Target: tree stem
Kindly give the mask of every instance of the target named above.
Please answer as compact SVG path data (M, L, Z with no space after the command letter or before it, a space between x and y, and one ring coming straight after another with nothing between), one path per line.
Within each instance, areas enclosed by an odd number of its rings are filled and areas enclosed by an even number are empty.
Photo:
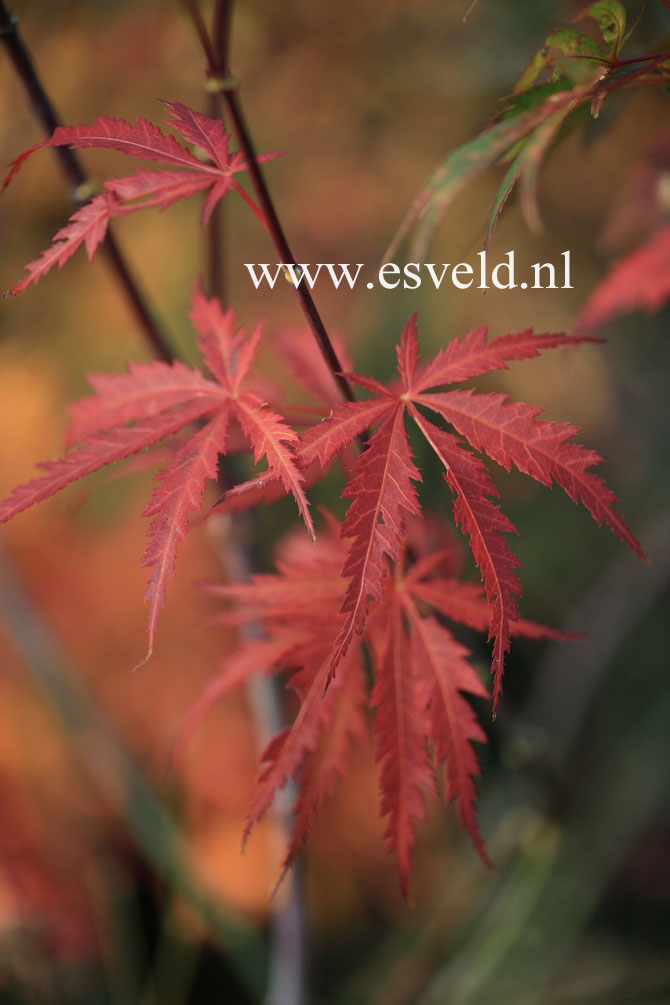
M210 295L216 296L225 308L227 305L227 283L225 269L225 256L224 252L226 209L225 204L222 200L214 208L207 230L207 249L209 284ZM230 6L225 3L215 3L213 13L211 35L211 57L222 61L228 51L230 32ZM215 93L208 96L208 113L211 118L219 117L219 102ZM203 23L204 34L200 36L203 46L209 46L209 40Z

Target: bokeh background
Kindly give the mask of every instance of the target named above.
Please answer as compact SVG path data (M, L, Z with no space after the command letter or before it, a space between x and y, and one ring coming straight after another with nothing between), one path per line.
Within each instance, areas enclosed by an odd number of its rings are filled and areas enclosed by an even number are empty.
M458 830L451 810L434 801L417 851L413 906L403 904L377 816L373 750L361 748L318 822L296 874L272 899L282 836L272 820L260 826L242 856L239 843L256 773L258 708L250 694L233 695L211 712L176 766L170 755L188 709L235 640L209 626L217 608L196 583L222 576L216 543L222 527L197 527L183 550L151 662L132 672L144 648L143 508L152 473L93 479L3 526L0 560L0 1002L155 1003L261 1002L269 969L274 1003L290 1002L280 970L298 971L295 913L302 919L309 1002L440 1003L666 1002L670 1000L670 679L668 675L669 314L635 316L606 328L607 343L523 364L480 381L583 427L582 441L606 457L602 471L653 563L647 568L565 497L518 476L496 475L505 509L522 532L514 545L523 562L524 616L588 634L582 644L513 644L503 706L495 725L481 709L491 744L482 752L481 825L499 873L486 872ZM288 152L266 170L280 215L299 260L375 263L425 177L446 152L481 129L549 29L568 21L582 5L551 0L481 0L464 24L465 0L341 0L337 3L238 1L234 17L232 64L257 147ZM607 101L598 121L563 136L541 172L542 235L529 235L513 199L501 218L491 251L494 258L513 248L520 262L553 261L571 250L573 291L316 291L327 327L341 334L359 371L389 377L401 328L416 309L426 354L477 324L494 332L566 329L610 261L598 239L632 169L669 120L667 94L646 89ZM0 308L0 491L4 495L62 448L67 404L86 391L85 375L147 357L146 348L101 257L89 265L81 251L65 268ZM15 5L24 39L64 122L86 122L99 113L163 121L157 98L170 97L204 110L203 59L181 4L26 0ZM127 219L115 231L157 318L185 358L195 359L187 311L194 280L204 267L197 208L190 202ZM10 287L70 214L67 194L50 152L37 155L0 200L0 288ZM267 315L269 332L302 325L288 285L271 294L253 290L242 263L276 260L267 237L239 200L225 211L228 298L245 323ZM454 263L478 252L500 172L491 171L464 195L437 233L433 261ZM42 138L4 53L0 53L0 144L3 162ZM281 505L259 512L259 562L270 564L273 545L293 523L292 508ZM670 13L659 0L649 0L635 36L640 48L670 32ZM129 170L121 156L97 150L82 157L94 178ZM426 510L452 518L438 474L424 485ZM336 480L314 497L343 512ZM486 640L464 636L486 674Z

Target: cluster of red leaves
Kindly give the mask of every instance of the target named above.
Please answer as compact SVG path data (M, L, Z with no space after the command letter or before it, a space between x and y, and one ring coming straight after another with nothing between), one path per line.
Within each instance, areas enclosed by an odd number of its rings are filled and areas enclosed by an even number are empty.
M548 634L518 618L519 562L504 536L516 529L496 504L498 493L478 452L509 470L513 466L548 487L555 483L640 554L641 548L614 508L615 497L591 470L600 457L572 441L578 428L541 419L539 407L509 401L505 395L452 387L513 362L536 357L543 351L591 340L583 335L516 333L488 341L485 327L453 340L431 360L420 364L416 318L409 319L398 348L398 377L390 386L352 373L348 378L372 397L335 406L328 417L296 434L282 415L268 407L260 380L252 371L261 335L258 327L248 340L234 325L233 315L195 289L191 315L208 375L179 363L130 364L128 374L92 376L94 395L73 406L69 444L80 444L61 460L41 465L46 473L18 488L0 506L0 523L84 476L182 433L143 512L152 519L142 565L154 569L145 595L149 603L149 654L153 646L157 616L190 515L201 510L207 481L217 479L219 458L243 443L268 470L230 493L226 505L239 508L291 492L312 538L314 533L305 492L339 455L350 462L357 440L368 438L343 495L352 501L338 536L332 523L325 541L309 555L294 543L277 577L257 577L251 585L224 589L242 605L238 620L262 617L267 633L263 642L244 645L195 711L207 706L213 695L259 670L293 669L292 685L303 701L294 724L268 746L248 828L266 811L276 791L292 777L300 780L295 832L287 862L304 839L311 820L344 765L349 744L362 730L365 696L357 666L362 638L372 654L376 677L369 701L376 712L377 755L381 768L381 807L403 887L407 889L416 822L425 815L424 793L435 787L435 774L425 745L426 731L432 742L434 763L445 766L445 792L483 859L485 855L474 812L478 766L472 744L485 738L463 693L484 696L487 692L467 660L467 653L436 615L488 630L493 643L494 711L500 697L504 662L512 634ZM180 197L208 190L202 218L231 187L250 200L232 176L246 166L238 153L230 157L224 125L170 101L171 124L206 154L206 164L143 119L136 124L100 117L92 125L63 129L14 160L9 179L32 152L42 146L107 147L170 165L170 169L110 180L102 193L75 214L48 251L28 267L29 276L10 291L17 293L57 264L62 265L83 241L92 256L111 218L144 206L164 207ZM408 439L408 418L436 455L454 499L454 519L468 538L484 589L439 574L445 554L424 555L413 565L406 547L408 523L421 514L416 485L421 480ZM328 401L333 392L298 362L302 377Z
M148 120L141 118L135 123L100 115L92 124L57 128L50 138L31 147L13 160L4 183L5 188L20 168L33 153L45 147L108 148L133 157L169 165L168 169L156 171L139 170L135 175L112 179L104 183L103 192L89 200L74 213L66 226L57 232L50 247L38 258L27 265L28 276L8 290L9 294L16 295L40 279L56 264L60 269L84 243L90 261L106 236L108 224L112 219L149 207L164 209L179 199L207 192L202 212L202 225L206 223L219 200L231 189L240 194L264 223L262 214L234 176L247 168L241 153L230 154L230 139L221 120L210 118L175 101L162 101L169 111L169 123L187 141L203 152L205 160L199 158ZM277 157L276 153L257 158L262 161Z
M471 744L484 737L462 692L483 696L487 693L467 661L467 653L425 607L476 628L488 627L493 640L494 704L500 696L504 657L513 633L530 633L519 618L516 600L521 590L515 571L519 564L503 535L516 529L495 503L497 492L481 461L467 446L484 452L506 468L513 465L548 486L554 481L641 554L640 547L613 508L614 496L589 469L600 458L570 441L577 428L538 419L539 408L507 401L505 395L460 390L434 390L583 339L577 336L523 332L487 341L485 328L455 339L431 361L420 365L416 320L410 319L398 348L399 378L391 388L359 375L350 379L374 395L369 400L337 405L328 418L306 429L301 438L247 386L261 333L257 328L249 340L234 330L233 315L195 290L192 315L202 356L214 380L179 363L131 364L129 374L90 378L97 393L73 406L70 440L84 444L60 461L45 464L46 474L17 489L0 507L2 521L86 474L150 446L196 422L200 424L161 472L144 514L153 518L143 564L155 568L146 594L150 604L149 647L153 644L156 617L174 568L177 544L187 533L188 516L202 507L206 480L216 478L219 454L226 451L230 424L236 422L258 458L267 458L262 494L276 482L294 495L309 530L313 529L303 488L303 469L322 471L366 429L377 427L354 467L345 496L353 500L337 539L332 526L329 540L309 557L294 545L296 560L283 562L280 580L261 576L252 585L223 588L246 606L241 618L262 616L268 634L262 643L246 644L226 669L224 688L258 670L298 669L291 682L303 701L292 728L276 737L268 749L248 826L265 812L275 792L292 776L302 781L290 860L344 761L347 746L362 724L363 691L351 678L360 652L353 639L365 637L376 668L371 703L375 709L383 814L389 818L386 832L406 890L416 823L425 814L424 793L434 788L434 777L425 746L426 722L437 762L446 764L446 798L456 800L459 818L481 855L485 856L474 813L476 760ZM413 461L406 428L407 413L441 462L452 493L456 520L469 538L485 590L435 575L445 555L431 554L405 569L407 520L421 514L415 484L421 476ZM426 418L425 410L435 414L462 437ZM259 478L247 484L257 492Z
M461 339L456 338L431 361L420 365L416 319L412 318L404 330L398 354L398 380L389 388L372 378L349 374L349 380L375 395L369 400L336 405L330 417L305 431L294 456L301 469L326 468L333 458L373 424L379 425L353 469L353 477L343 495L353 500L342 528L342 536L352 540L341 574L349 580L342 605L343 619L326 669L329 683L354 636L363 633L370 599L381 599L386 557L399 560L407 517L421 513L414 483L421 480L410 449L405 420L408 415L429 444L443 468L445 478L453 494L455 520L469 538L473 556L481 572L490 608L489 634L493 642L494 708L501 693L504 657L509 648L510 628L519 618L516 600L522 590L514 570L520 565L503 535L517 530L493 500L499 495L482 461L467 448L482 452L509 471L512 465L547 486L557 483L574 502L581 501L598 523L604 523L641 555L642 549L614 508L615 496L589 469L602 459L595 453L571 442L578 428L539 419L539 407L509 401L503 394L477 394L472 390L436 390L507 366L510 361L534 358L544 350L591 341L586 336L524 332L503 336L487 342L487 328L475 329ZM247 489L256 503L268 489L269 477L262 476L235 490L238 499ZM460 437L425 417L424 408L445 421Z
M482 632L489 626L489 604L481 587L456 578L457 557L453 546L426 551L419 521L410 521L395 564L384 562L386 572L379 598L372 603L362 636L348 649L330 686L325 690L331 659L333 633L344 626L342 565L347 555L341 527L330 514L324 513L326 525L314 548L294 533L279 548L276 574L255 575L249 583L209 587L210 592L234 603L223 622L239 626L262 625L264 638L250 641L226 659L221 673L212 679L189 715L181 740L183 745L211 706L257 671L268 674L291 672L290 685L300 697L300 707L293 725L274 738L263 754L259 783L247 822L246 835L290 777L298 782L292 839L284 862L287 869L307 835L314 818L347 766L351 746L367 733L366 704L375 712L376 759L380 767L380 812L386 819L385 836L396 862L403 892L407 896L417 822L426 818L425 795L435 791L439 768L444 772L444 800L455 802L458 819L484 862L489 863L476 820L476 777L481 773L473 744L487 739L465 694L488 699L488 691L470 662L470 654L438 616ZM565 638L559 633L520 619L513 625L512 633L529 638ZM362 642L366 644L374 665L374 684L368 696L363 675Z

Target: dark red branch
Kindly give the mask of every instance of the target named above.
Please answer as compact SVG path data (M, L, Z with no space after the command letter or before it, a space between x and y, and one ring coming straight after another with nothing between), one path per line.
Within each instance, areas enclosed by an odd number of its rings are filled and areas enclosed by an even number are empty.
M207 34L196 0L185 0L185 4L190 15L199 38L207 61L207 73L210 89L219 96L230 117L240 149L244 153L252 185L259 205L266 219L269 232L281 261L285 265L297 265L281 224L258 162L253 144L236 90L236 82L231 73L226 49L216 52ZM313 299L309 288L302 283L294 288L300 305L310 328L345 400L352 401L357 400L350 385L342 373L343 369ZM222 10L216 16L220 20L214 25L217 33L229 31L231 0L217 5Z

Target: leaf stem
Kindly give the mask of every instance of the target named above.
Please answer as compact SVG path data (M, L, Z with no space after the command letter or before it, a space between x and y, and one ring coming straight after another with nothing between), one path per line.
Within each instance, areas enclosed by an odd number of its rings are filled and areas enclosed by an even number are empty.
M251 197L238 182L234 181L232 184L232 188L236 191L252 210L265 228L265 229L269 231L269 225L264 215Z
M658 53L623 59L618 59L611 61L607 61L612 68L616 68L620 66L630 65L638 63L659 61L657 62L662 62L670 58L670 51L663 51Z
M0 0L0 40L17 75L23 85L29 99L33 113L48 138L61 123L36 71L32 58L17 29L17 17L8 13L4 3ZM110 269L115 275L123 291L126 300L147 342L156 356L167 362L174 360L174 353L155 322L121 251L112 233L108 232L102 246ZM89 187L87 177L76 154L69 147L57 147L53 150L67 183L71 200L77 206L83 205L89 199Z

